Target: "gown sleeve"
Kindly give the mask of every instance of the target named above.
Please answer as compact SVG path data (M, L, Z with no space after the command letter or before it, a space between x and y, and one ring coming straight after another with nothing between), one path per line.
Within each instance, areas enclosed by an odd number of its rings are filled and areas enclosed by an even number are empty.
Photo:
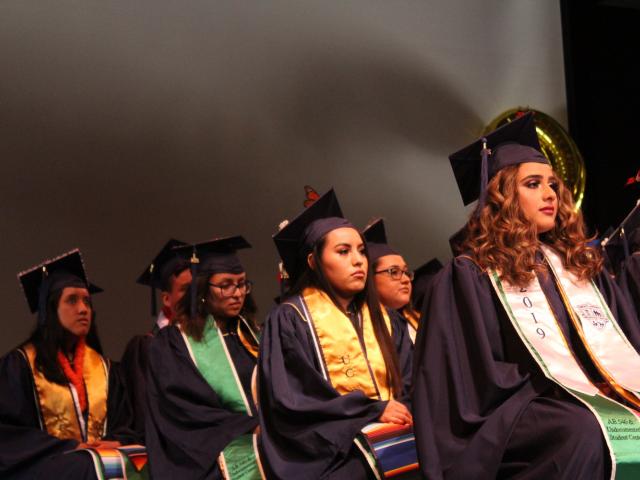
M253 432L258 423L257 419L241 413L233 412L223 408L217 395L193 364L180 333L176 327L166 327L150 342L147 387L146 443L152 479L172 479L181 478L198 479L221 478L217 460L220 453L231 441L240 435Z
M119 441L122 445L133 444L139 444L144 442L144 438L135 431L134 424L134 417L127 390L123 377L123 366L118 362L110 362L109 375L109 390L107 406L107 431L105 436L105 440L112 440Z
M457 257L436 275L426 297L421 318L428 320L427 328L420 328L415 344L413 394L414 429L422 474L428 479L453 478L495 478L513 426L530 401L537 395L535 384L529 377L537 368L530 365L531 360L518 338L513 341L501 315L502 310L487 275L466 257Z
M341 396L323 376L313 340L306 322L291 305L281 304L271 312L266 321L261 341L258 369L258 383L261 430L260 440L262 453L267 465L270 477L283 479L300 478L323 478L352 453L354 439L364 426L378 419L385 407L387 402L370 399L359 390Z
M14 350L0 360L0 478L29 478L31 470L37 468L40 462L49 457L74 449L79 443L75 440L59 440L40 429L39 415L35 401L31 372L26 360L19 351Z
M401 314L397 311L392 309L388 309L392 327L392 336L398 357L400 371L403 383L403 391L401 396L398 400L405 404L410 409L411 407L411 383L412 373L413 353L414 347L409 336L407 322Z
M144 434L146 403L146 378L148 366L149 345L152 339L152 335L135 335L128 343L126 347L120 363L122 377L132 411L133 419L132 427L140 441L144 443Z

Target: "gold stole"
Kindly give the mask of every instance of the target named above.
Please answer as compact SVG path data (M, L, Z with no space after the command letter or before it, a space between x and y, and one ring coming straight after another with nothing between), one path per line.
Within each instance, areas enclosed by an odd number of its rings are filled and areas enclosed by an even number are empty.
M366 303L363 307L360 315L366 352L362 349L358 335L351 321L331 300L325 293L317 289L308 288L303 291L302 297L310 313L311 321L318 339L331 383L340 394L346 394L355 390L360 390L369 397L384 400L392 399L393 397L383 356L373 330L370 314ZM387 328L391 335L390 321L385 309L381 306Z
M85 350L83 374L88 400L87 404L89 409L87 425L82 417L70 385L60 385L46 379L43 373L38 370L35 365L36 350L32 344L27 344L22 349L30 367L34 382L41 417L44 422L44 429L51 435L60 439L74 439L80 442L100 440L104 436L106 428L108 385L108 368L102 356L87 345Z
M415 344L419 322L420 320L420 314L408 306L400 310L403 317L407 322L407 331L412 344Z
M257 358L259 350L258 344L259 342L257 337L249 325L247 321L240 315L238 322L236 331L239 339L245 348L253 357Z
M401 312L402 316L406 319L410 326L416 331L418 330L419 320L421 315L413 309L407 306L402 309Z

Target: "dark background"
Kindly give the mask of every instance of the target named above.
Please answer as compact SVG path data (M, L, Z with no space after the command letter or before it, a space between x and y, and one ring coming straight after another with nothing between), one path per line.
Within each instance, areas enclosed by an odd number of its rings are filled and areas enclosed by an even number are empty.
M608 227L617 225L632 208L640 195L638 184L625 188L626 180L640 170L640 150L637 143L640 138L640 123L638 114L640 110L640 0L607 0L593 1L563 0L561 4L566 77L567 81L567 106L570 132L583 154L587 171L586 197L583 206L583 211L594 232L605 233Z
M376 215L386 217L390 240L414 268L434 256L449 259L448 238L467 218L446 155L475 139L492 119L507 109L525 105L546 112L566 126L567 116L560 4L554 0L501 0L295 1L157 0L117 1L65 0L55 1L5 0L0 3L0 301L3 311L0 355L24 340L34 325L15 277L17 272L76 247L82 250L91 280L106 290L94 298L105 353L118 359L128 338L149 328L148 291L133 282L169 236L192 242L242 233L255 247L240 255L255 286L261 316L265 315L276 292L277 257L271 238L281 220L301 211L305 183L323 191L334 185L346 215L360 227ZM619 141L618 133L606 141Z

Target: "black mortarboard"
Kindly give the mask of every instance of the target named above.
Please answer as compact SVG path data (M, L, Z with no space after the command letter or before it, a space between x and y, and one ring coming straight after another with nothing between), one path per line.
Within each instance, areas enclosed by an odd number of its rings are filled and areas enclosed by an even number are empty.
M162 248L152 261L138 278L136 283L146 286L162 289L169 277L189 267L189 253L176 251L175 247L183 246L187 243L174 239L170 239Z
M157 315L156 298L155 293L156 289L164 290L167 288L168 280L172 275L177 275L190 266L188 253L176 251L175 247L186 245L186 243L175 239L170 239L138 278L136 282L139 284L150 287L151 293L151 313L154 317Z
M330 189L278 232L273 237L277 249L293 285L303 271L306 260L306 256L311 252L317 241L334 229L346 227L355 228L349 221L344 218L334 190Z
M195 244L176 247L174 250L181 254L186 254L191 256L190 262L198 265L197 270L199 274L232 273L241 273L245 271L236 253L237 250L251 248L251 245L241 236L233 236L227 237L219 238Z
M369 261L373 263L374 262L381 257L388 255L397 255L399 254L388 245L384 223L383 219L378 219L369 225L363 230L362 234L366 241L369 255Z
M449 156L451 165L465 206L477 199L480 200L479 207L483 206L488 181L499 171L508 166L529 162L550 163L541 151L535 127L533 113L530 112L513 121L502 126L473 143Z
M66 287L78 287L87 288L90 293L98 293L104 290L90 283L87 276L79 248L66 253L19 273L18 278L27 301L29 308L32 313L38 312L38 322L41 326L46 320L46 303L50 295Z
M196 283L197 275L212 275L216 273L227 273L238 274L245 271L236 253L237 250L251 248L251 245L241 236L232 236L228 237L219 238L195 244L176 247L175 250L180 253L190 254L190 262L192 275L191 292L191 317L195 316L196 298Z

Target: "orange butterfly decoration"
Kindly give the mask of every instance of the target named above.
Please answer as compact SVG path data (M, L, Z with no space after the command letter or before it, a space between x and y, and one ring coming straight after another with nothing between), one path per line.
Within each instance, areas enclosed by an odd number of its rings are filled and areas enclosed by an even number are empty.
M315 189L308 185L304 185L305 195L305 199L303 204L305 208L307 208L313 204L314 202L320 198L320 196L316 191Z

